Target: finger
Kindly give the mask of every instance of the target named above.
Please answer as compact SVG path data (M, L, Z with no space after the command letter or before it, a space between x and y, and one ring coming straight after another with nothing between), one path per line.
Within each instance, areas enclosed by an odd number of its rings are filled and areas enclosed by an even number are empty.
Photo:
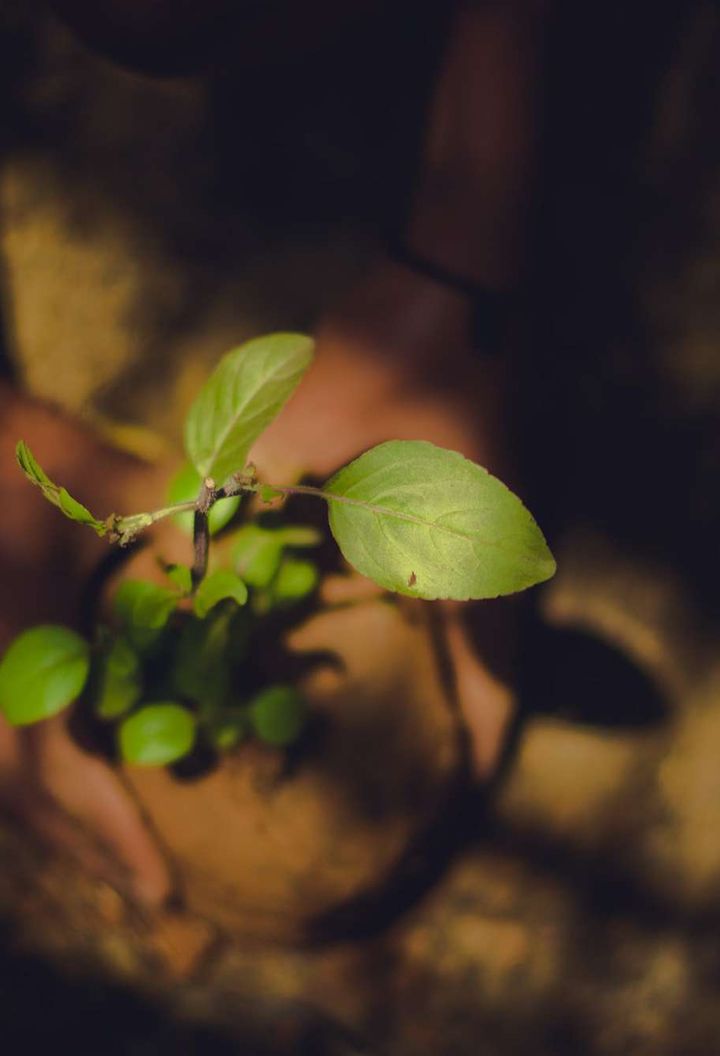
M156 841L118 775L103 761L83 751L69 737L64 718L60 717L28 732L28 755L32 762L33 781L88 838L81 840L75 830L68 839L68 826L55 821L45 826L45 833L52 841L72 850L92 871L98 871L98 847L104 852L105 863L99 868L105 874L107 865L115 865L115 881L133 897L148 907L160 906L171 893L170 872Z
M444 606L446 619L445 634L447 648L453 668L459 707L469 736L472 773L477 780L485 781L492 777L499 763L505 739L515 708L515 698L509 687L492 673L479 657L455 607Z

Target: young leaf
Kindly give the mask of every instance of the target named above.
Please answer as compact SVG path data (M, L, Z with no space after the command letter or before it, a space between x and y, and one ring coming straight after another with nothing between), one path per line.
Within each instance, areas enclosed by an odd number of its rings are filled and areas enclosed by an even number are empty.
M309 595L317 586L319 574L316 566L311 562L290 557L286 557L282 562L276 576L270 586L270 591L272 602L279 605L290 605L300 601Z
M89 649L85 640L66 627L55 625L40 625L21 634L12 642L0 663L0 711L11 725L31 724L55 715L76 699L84 687L89 669Z
M148 581L134 580L125 580L119 586L113 599L113 612L133 645L141 651L150 646L157 638L167 622L178 601L177 595L173 592Z
M248 716L239 712L234 714L229 714L218 719L210 728L209 735L212 742L219 751L229 751L247 737L250 725Z
M16 456L18 463L28 479L40 489L47 500L60 509L63 514L70 519L89 526L100 536L104 536L107 531L107 524L97 518L83 505L72 497L65 488L52 482L34 457L28 446L21 439L16 446Z
M142 689L141 669L138 655L127 640L114 637L107 652L101 657L95 693L94 710L99 717L106 720L112 720L129 711L139 700Z
M170 764L187 755L193 746L196 734L196 721L192 713L180 705L170 702L148 704L123 721L118 732L118 741L121 755L124 761L135 765L158 766Z
M329 495L329 526L345 558L360 572L391 591L426 599L449 598L459 600L487 598L513 593L550 578L555 573L555 561L534 519L518 498L496 478L458 453L421 441L389 441L371 449L338 472L323 488Z
M276 499L282 496L283 493L278 489L266 484L260 486L259 494L261 501L267 504L271 503Z
M249 711L251 723L257 736L266 743L278 747L289 745L297 739L306 720L307 709L304 699L294 687L282 685L275 685L267 688L260 692L251 703Z
M279 570L284 548L303 549L314 547L322 543L322 536L314 527L302 525L285 525L269 528L253 522L242 526L235 535L232 554L236 569L247 584L257 589L262 589L268 586Z
M224 704L230 692L230 665L229 652L232 644L234 658L238 651L230 635L233 614L223 609L212 612L206 619L191 618L184 624L174 651L171 672L172 686L175 693L196 703L202 716L216 713Z
M280 333L250 341L225 356L201 390L190 410L185 425L185 449L201 478L211 477L221 485L231 474L244 468L251 445L276 416L293 392L311 361L313 342L307 337L291 333Z
M276 574L282 557L283 541L280 531L264 528L259 524L251 522L241 527L236 534L232 554L236 570L247 584L256 589L261 589L267 586Z
M171 480L167 494L167 503L176 504L197 499L201 487L202 479L193 465L186 463ZM208 525L211 536L215 534L228 524L238 510L240 503L240 496L233 496L228 498L218 500L211 508L208 515ZM190 510L175 514L173 520L188 535L193 535L194 512Z
M166 567L165 571L167 576L179 591L181 595L186 596L190 594L192 589L192 573L188 566L180 564L174 564Z
M282 540L283 545L290 548L299 549L315 548L322 543L323 537L321 533L314 527L306 525L290 525L281 526L277 530Z
M200 583L193 599L193 608L196 615L200 618L204 618L212 608L220 602L230 597L239 605L245 605L248 596L247 587L237 574L228 569L218 569L205 577Z

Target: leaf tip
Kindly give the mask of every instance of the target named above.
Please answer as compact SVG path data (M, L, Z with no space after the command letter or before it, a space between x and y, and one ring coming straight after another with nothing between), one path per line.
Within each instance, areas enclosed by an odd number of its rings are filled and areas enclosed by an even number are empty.
M546 545L546 553L540 561L538 570L539 572L538 583L544 582L552 578L557 573L557 563L555 557Z
M30 449L24 440L21 439L16 442L15 451L16 460L23 473L33 482L38 484L38 472L39 468Z

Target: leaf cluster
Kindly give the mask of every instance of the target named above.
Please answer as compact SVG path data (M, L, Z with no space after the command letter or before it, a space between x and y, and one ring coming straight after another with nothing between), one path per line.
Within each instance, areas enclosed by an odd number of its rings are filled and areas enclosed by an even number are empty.
M317 570L311 561L297 557L296 551L317 545L321 539L313 528L296 524L268 528L249 522L236 533L229 567L219 567L210 572L193 592L189 567L182 565L166 566L167 585L141 580L122 580L113 596L109 623L100 626L92 642L60 624L37 626L16 637L0 664L0 711L12 725L29 725L57 714L80 697L101 723L114 725L117 754L129 764L152 766L173 764L199 746L224 751L253 736L275 747L285 747L298 738L304 725L306 709L302 695L292 686L270 683L247 693L243 676L252 629L257 636L262 620L278 608L287 608L305 600L317 585ZM309 569L313 574L298 578L297 568ZM238 571L248 571L247 584Z
M0 663L0 711L14 724L32 723L56 714L84 691L101 721L118 723L117 743L123 759L145 765L165 765L191 752L200 737L220 748L231 748L252 731L272 744L287 744L299 734L305 707L293 687L267 685L252 700L238 699L235 687L250 624L278 608L299 603L316 589L317 567L299 552L321 541L313 528L286 525L270 529L247 519L234 536L229 567L208 567L209 538L232 524L244 495L268 502L297 493L315 496L327 504L330 530L348 563L387 590L423 599L486 599L523 590L554 575L555 561L537 524L520 499L488 471L457 453L423 441L388 441L366 451L319 488L258 481L248 458L253 444L293 394L312 359L312 341L303 335L283 333L251 341L225 355L200 391L187 416L183 437L188 462L171 481L166 506L157 510L101 520L49 478L24 442L17 443L17 459L25 475L64 515L124 545L159 519L173 515L181 529L193 534L194 565L168 568L168 585L133 581L120 585L113 603L113 623L91 644L66 627L34 627L13 642Z

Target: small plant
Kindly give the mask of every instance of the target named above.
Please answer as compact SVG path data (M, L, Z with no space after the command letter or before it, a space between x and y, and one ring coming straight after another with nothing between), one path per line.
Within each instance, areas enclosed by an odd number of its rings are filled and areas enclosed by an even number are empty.
M302 696L293 685L246 678L257 628L309 598L317 586L318 570L304 553L322 541L313 527L251 519L234 531L225 563L216 562L209 543L216 532L230 533L242 499L255 496L268 505L298 493L327 503L330 530L347 562L386 590L422 599L484 599L519 591L552 577L556 564L535 521L519 499L500 481L460 454L423 441L388 441L370 449L337 472L323 487L259 481L247 457L253 444L290 398L312 360L312 340L296 334L278 334L250 341L223 358L196 398L185 421L184 441L189 463L171 482L167 505L154 511L98 518L47 476L23 441L17 444L17 459L24 473L63 514L124 547L157 521L171 516L194 537L191 565L165 565L166 585L137 580L122 581L113 596L109 619L99 625L91 643L66 626L40 625L17 636L0 662L0 712L14 725L27 725L54 716L81 697L99 721L114 729L115 748L128 763L157 766L175 763L201 745L225 752L252 735L276 747L288 746L300 736L307 714Z

